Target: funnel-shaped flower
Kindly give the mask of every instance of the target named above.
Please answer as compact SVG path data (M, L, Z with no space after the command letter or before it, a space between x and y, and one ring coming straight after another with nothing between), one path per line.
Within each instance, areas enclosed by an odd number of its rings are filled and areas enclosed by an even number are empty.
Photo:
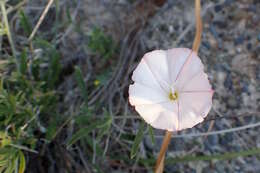
M194 51L186 48L175 48L168 50L156 50L145 54L141 61L133 73L132 79L135 83L129 86L129 100L131 105L135 106L136 111L142 116L145 121L155 128L172 131L176 131L192 127L204 120L211 108L212 102L213 91L209 82L207 75L203 70L203 65L200 59Z

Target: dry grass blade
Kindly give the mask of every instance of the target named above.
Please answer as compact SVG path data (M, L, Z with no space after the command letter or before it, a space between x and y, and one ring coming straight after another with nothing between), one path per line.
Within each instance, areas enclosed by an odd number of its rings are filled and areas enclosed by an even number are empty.
M52 4L54 0L49 0L49 1L42 14L36 25L33 30L31 34L32 35L30 35L28 40L30 41L28 42L32 41L33 38L39 28L39 27L43 21L46 15L49 10L49 9Z
M259 127L260 126L260 122L256 122L258 123L254 123L238 127L226 129L224 130L215 131L202 133L185 134L181 135L172 136L172 138L181 138L196 137L207 136L212 135L216 135L221 134L234 132L248 129L253 128ZM160 137L158 136L157 136L155 137Z

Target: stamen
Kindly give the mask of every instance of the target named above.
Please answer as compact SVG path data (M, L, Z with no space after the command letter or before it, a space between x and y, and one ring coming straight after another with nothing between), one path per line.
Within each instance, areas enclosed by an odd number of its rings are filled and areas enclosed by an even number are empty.
M172 101L174 101L178 99L178 92L176 90L174 93L170 92L169 95L169 99Z

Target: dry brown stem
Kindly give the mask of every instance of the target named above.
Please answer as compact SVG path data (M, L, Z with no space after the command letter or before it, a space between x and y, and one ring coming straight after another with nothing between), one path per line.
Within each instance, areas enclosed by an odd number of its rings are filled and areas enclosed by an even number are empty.
M161 147L156 163L155 169L155 173L161 173L163 172L164 164L165 153L166 153L168 146L170 142L171 138L173 132L169 131L166 131L166 133Z
M200 46L202 31L202 22L200 14L201 9L200 0L195 0L195 9L196 25L196 33L195 38L193 44L192 50L196 52L198 52Z
M200 14L201 9L200 0L195 0L195 8L196 26L196 33L192 48L193 51L198 52L200 46L202 30L202 22ZM173 132L167 131L164 137L163 143L160 150L156 163L155 169L155 173L163 173L164 168L164 164L165 154L166 152L171 139L172 133Z

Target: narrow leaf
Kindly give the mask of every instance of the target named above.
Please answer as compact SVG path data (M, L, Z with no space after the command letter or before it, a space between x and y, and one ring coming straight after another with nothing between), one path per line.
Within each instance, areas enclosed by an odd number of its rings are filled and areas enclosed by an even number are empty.
M82 94L85 101L87 104L88 99L87 90L86 83L85 85L84 78L82 72L80 68L76 66L75 69L75 74L77 82Z
M145 126L144 122L142 121L140 125L139 129L134 141L131 151L131 155L130 156L132 160L134 157L135 157L140 144L143 138Z
M32 26L30 22L24 12L21 10L20 13L20 19L21 25L26 35L29 36L32 31Z
M67 147L69 147L75 143L76 142L83 137L87 136L91 131L97 128L102 128L105 122L103 121L96 121L96 122L89 124L91 125L85 128L83 128L76 132L67 143Z
M23 51L20 58L19 68L19 72L24 75L25 75L25 74L27 70L27 59L26 50L23 50Z
M151 139L153 146L155 143L155 141L153 129L149 124L148 128Z
M20 159L18 160L20 160L19 169L19 173L24 173L26 166L25 156L24 155L22 151L19 151L19 155Z

